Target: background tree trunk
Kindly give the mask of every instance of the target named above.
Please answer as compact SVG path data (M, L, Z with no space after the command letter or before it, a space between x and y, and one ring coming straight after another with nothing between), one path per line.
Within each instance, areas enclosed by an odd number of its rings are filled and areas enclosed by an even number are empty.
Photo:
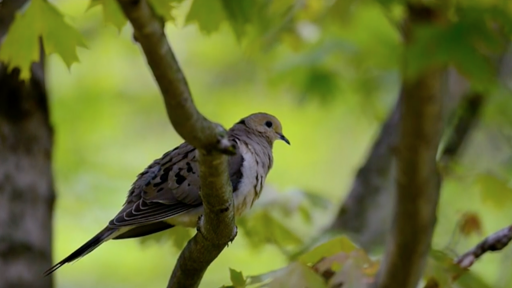
M25 82L19 81L19 69L8 72L4 64L0 62L0 288L35 288L51 288L53 283L52 277L43 277L42 272L52 265L51 239L52 241L52 214L55 195L54 191L51 161L52 161L52 128L49 122L49 113L44 74L43 51L41 51L41 61L32 65L32 78ZM27 1L7 0L0 3L0 44L16 11Z

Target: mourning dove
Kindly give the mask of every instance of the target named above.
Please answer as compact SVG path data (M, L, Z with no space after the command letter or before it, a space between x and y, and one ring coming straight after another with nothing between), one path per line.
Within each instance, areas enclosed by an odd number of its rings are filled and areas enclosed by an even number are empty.
M196 227L198 218L202 215L203 211L197 154L196 148L185 142L157 159L139 174L128 193L127 198L120 212L110 221L106 227L78 249L49 269L44 274L49 275L65 264L78 259L91 252L105 242L111 239L125 239L145 236L171 228L175 226ZM229 157L228 163L230 180L233 188L233 194L235 205L235 216L239 216L252 205L259 198L267 175L273 164L272 148L274 140L282 140L290 145L289 141L282 133L282 127L277 117L264 113L255 113L242 119L228 130L228 138L236 144L236 154Z

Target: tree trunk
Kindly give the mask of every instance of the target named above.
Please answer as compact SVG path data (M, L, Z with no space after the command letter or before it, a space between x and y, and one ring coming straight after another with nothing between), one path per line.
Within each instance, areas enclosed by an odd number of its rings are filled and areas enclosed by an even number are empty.
M54 192L51 161L52 157L52 128L49 122L49 111L44 76L43 61L32 65L33 77L28 81L23 82L19 80L19 69L8 72L4 64L0 62L0 288L52 288L52 277L43 277L42 274L52 263L51 241L52 237L52 215L55 196ZM0 42L13 18L14 12L27 1L7 0L0 4ZM45 57L43 52L41 58Z
M52 287L52 277L43 278L42 274L52 263L51 259L52 213L55 194L53 186L51 162L52 154L52 129L49 123L48 107L46 93L43 79L32 78L28 83L20 82L18 77L19 69L7 74L6 68L0 64L0 287L4 288L13 287L19 288L26 287Z

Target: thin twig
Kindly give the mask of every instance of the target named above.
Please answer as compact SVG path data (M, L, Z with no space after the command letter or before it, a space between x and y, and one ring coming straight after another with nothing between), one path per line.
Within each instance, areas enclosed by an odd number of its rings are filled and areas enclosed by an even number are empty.
M509 244L512 239L512 225L498 231L487 237L471 249L456 259L455 263L464 269L470 268L476 260L486 253L490 251L498 251L504 248Z
M163 22L153 11L146 0L118 0L124 13L131 23L134 29L134 39L140 43L145 55L163 96L168 116L174 128L183 139L198 149L201 186L201 196L204 208L204 215L198 223L198 232L187 244L177 261L167 287L198 287L205 272L209 266L236 235L232 193L232 189L228 176L227 155L234 152L234 144L228 140L226 131L221 125L211 122L198 112L193 102L187 82L179 66L165 35Z

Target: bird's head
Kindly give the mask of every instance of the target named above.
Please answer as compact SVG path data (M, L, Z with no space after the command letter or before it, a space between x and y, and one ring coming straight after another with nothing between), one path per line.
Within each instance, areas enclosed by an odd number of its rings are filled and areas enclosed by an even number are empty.
M242 119L237 123L245 125L248 129L252 130L265 137L272 142L277 140L281 140L285 142L290 146L290 141L284 136L282 130L282 126L279 120L275 117L269 114L265 113L256 113L248 116Z

